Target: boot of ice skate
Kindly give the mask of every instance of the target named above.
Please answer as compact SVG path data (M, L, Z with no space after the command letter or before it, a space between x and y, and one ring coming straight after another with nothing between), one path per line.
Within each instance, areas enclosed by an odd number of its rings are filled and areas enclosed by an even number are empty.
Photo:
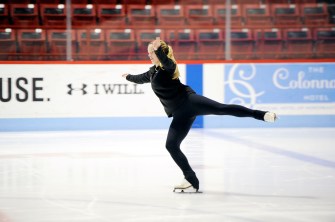
M184 179L181 184L175 186L173 192L186 193L195 193L199 192L198 189L194 188L190 182L189 182L185 179Z
M264 121L268 122L272 122L272 123L276 121L278 118L276 114L277 113L270 112L266 112L264 116Z

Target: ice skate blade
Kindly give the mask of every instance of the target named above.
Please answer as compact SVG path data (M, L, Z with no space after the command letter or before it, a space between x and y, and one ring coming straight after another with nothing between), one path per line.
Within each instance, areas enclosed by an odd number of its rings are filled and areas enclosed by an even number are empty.
M173 192L178 193L203 193L197 189L193 188L194 187L190 187L188 188L183 189L179 188L175 188L173 191Z

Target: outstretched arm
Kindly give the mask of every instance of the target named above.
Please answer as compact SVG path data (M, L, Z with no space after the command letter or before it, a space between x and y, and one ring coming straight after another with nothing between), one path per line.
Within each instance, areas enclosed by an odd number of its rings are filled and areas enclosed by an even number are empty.
M133 82L139 84L149 83L150 81L150 76L149 71L142 74L136 75L127 74L129 73L122 74L122 77L126 78L128 81Z

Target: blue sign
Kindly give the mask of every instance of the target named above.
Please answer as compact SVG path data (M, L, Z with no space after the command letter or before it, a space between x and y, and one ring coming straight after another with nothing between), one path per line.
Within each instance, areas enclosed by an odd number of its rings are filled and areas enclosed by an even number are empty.
M272 64L228 64L225 66L224 85L224 97L226 103L245 104L264 104L287 103L328 103L335 102L335 67L334 63L302 63L290 64L274 63Z

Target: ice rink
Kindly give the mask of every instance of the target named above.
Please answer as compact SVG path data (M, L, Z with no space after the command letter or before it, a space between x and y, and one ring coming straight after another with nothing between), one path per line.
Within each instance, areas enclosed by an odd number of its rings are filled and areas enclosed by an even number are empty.
M174 186L182 181L182 175L164 147L167 130L97 131L87 131L0 133L0 222L124 222L129 221L158 222L335 222L335 128L219 129L206 129L193 129L181 146L197 174L200 181L201 194L180 194L172 192Z

